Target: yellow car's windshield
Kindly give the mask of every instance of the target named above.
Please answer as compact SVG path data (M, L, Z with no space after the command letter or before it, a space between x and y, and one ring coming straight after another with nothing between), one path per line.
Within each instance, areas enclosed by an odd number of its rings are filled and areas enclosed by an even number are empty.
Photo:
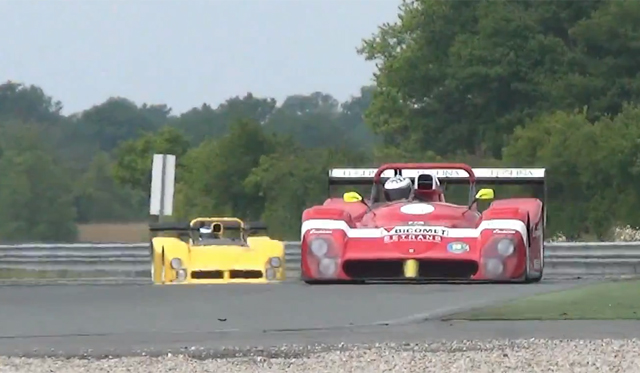
M194 245L205 246L212 245L210 246L225 245L242 245L246 244L244 239L240 230L226 230L223 234L219 234L213 233L208 230L202 230L198 232L194 238Z

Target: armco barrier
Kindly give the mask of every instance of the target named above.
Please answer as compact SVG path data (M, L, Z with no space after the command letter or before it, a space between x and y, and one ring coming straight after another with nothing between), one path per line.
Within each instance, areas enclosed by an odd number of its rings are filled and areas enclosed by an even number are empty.
M600 242L588 243L573 242L569 243L551 243L545 245L545 274L561 276L609 276L640 275L640 242Z
M0 245L0 281L10 279L27 278L31 279L38 276L38 273L48 273L47 279L59 277L68 278L121 278L124 282L128 279L138 280L142 278L150 278L150 252L148 243L128 244L112 243L114 244L34 244ZM299 242L285 242L286 278L295 278L299 277L300 257Z
M0 278L33 278L34 273L55 272L54 276L67 277L118 278L123 281L150 278L149 243L138 244L38 244L0 245ZM547 243L545 253L545 275L554 277L575 276L605 276L640 275L640 243L621 243L604 242L600 243ZM296 280L299 276L300 258L300 242L285 242L287 278Z

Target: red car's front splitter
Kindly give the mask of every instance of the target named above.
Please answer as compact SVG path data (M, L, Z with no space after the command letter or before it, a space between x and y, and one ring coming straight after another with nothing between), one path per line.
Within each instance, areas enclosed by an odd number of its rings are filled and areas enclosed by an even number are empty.
M481 279L477 280L463 279L365 279L367 280L359 279L340 280L318 279L303 279L303 281L309 284L319 285L324 284L328 285L333 284L337 285L342 284L346 285L351 284L429 284L475 284L479 285L484 284L504 284L521 283L523 280L491 280Z

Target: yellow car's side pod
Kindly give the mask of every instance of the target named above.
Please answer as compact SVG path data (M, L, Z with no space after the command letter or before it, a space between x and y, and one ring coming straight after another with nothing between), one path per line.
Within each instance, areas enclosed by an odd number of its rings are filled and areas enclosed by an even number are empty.
M152 277L154 284L217 284L240 283L270 283L285 280L285 258L283 242L271 239L267 236L250 235L256 231L266 229L265 225L247 224L236 218L197 218L188 223L163 223L150 225L151 232L161 232L170 236L152 237L151 243ZM237 237L230 237L224 232L238 232Z

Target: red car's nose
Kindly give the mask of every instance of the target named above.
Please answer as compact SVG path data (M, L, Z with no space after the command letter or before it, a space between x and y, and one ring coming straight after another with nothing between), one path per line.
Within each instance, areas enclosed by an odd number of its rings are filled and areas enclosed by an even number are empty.
M428 242L412 241L410 242L394 242L392 247L395 252L400 255L410 257L421 256L427 253L435 251L446 251L446 246L440 242Z

